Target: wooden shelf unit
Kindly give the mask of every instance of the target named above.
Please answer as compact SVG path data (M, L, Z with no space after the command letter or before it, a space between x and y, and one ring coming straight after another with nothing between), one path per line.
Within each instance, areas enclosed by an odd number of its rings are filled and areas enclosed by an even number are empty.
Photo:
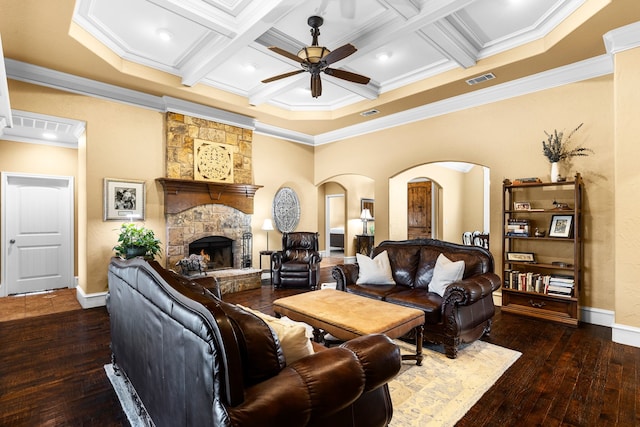
M502 311L556 322L577 327L579 319L579 298L583 274L583 237L582 208L584 183L578 172L573 181L553 183L513 183L507 179L503 181L503 228L504 240L502 257L503 275L502 300ZM519 289L515 283L509 283L514 271L523 274L530 273L534 275L573 277L573 293L569 296L549 295L539 288L540 292L530 289ZM571 232L568 237L549 237L553 215L566 215L572 217ZM529 236L512 236L507 234L509 219L529 221ZM508 253L534 254L534 262L509 260ZM528 203L533 210L515 210L515 203ZM554 209L553 201L567 205L570 209ZM534 237L534 229L546 232L544 237Z

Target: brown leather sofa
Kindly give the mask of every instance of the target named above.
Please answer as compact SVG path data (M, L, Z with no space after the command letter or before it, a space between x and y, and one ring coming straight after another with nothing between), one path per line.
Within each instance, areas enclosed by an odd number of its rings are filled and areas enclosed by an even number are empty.
M154 424L160 426L385 426L391 421L392 409L387 383L400 369L400 354L397 346L383 335L371 335L352 340L339 347L316 352L287 365L277 336L262 319L243 309L215 298L203 287L163 268L155 262L149 263L141 259L125 260L112 258L108 270L109 291L107 299L111 328L111 345L115 370L129 381Z
M318 285L320 264L322 257L318 250L319 246L319 233L315 232L285 232L282 236L282 250L273 253L271 257L272 263L272 283L277 288L307 288L314 290Z
M468 246L431 239L417 239L404 241L384 241L373 250L372 258L386 250L389 260L395 285L357 284L359 269L358 264L342 264L334 267L331 274L337 282L337 289L364 296L423 310L425 314L424 341L440 344L444 344L445 353L450 358L456 358L459 344L472 342L490 331L491 320L495 312L492 293L501 286L500 278L494 272L494 261L490 251L476 246ZM463 279L449 284L442 296L429 290L429 288L437 258L442 253L452 261L465 260Z

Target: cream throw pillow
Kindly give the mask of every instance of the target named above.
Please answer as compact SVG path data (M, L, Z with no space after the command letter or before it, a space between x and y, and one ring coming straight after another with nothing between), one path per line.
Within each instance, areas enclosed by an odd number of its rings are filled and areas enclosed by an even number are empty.
M291 364L297 360L314 353L313 347L311 341L312 333L305 323L294 321L286 317L280 318L276 318L256 310L241 306L239 307L255 315L263 320L275 333L279 340L287 365Z
M444 294L446 288L449 284L462 279L464 273L465 265L464 260L453 262L441 253L437 259L432 279L428 286L429 290L438 294L442 297Z
M395 285L393 278L387 251L385 250L372 259L364 255L357 253L356 258L359 268L358 278L355 284Z

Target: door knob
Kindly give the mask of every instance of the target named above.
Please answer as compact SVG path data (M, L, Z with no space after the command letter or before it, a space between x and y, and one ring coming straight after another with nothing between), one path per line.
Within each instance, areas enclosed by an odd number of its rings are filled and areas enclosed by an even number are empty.
M11 239L9 242L10 244L14 244L15 243L15 239Z

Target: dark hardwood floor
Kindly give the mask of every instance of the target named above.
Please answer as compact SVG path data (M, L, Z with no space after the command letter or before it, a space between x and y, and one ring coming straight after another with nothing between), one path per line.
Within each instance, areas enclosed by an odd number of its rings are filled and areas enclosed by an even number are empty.
M573 328L501 313L498 308L491 335L483 340L522 352L522 356L459 422L457 426L640 426L640 349L612 343L610 329L586 324ZM127 422L102 366L110 361L108 312L102 307L85 310L78 310L24 319L0 322L0 426L126 426ZM257 290L225 295L227 301L238 303L272 313L271 302L277 298L299 292L295 290L272 290L268 285ZM323 281L329 281L329 268L323 268Z

